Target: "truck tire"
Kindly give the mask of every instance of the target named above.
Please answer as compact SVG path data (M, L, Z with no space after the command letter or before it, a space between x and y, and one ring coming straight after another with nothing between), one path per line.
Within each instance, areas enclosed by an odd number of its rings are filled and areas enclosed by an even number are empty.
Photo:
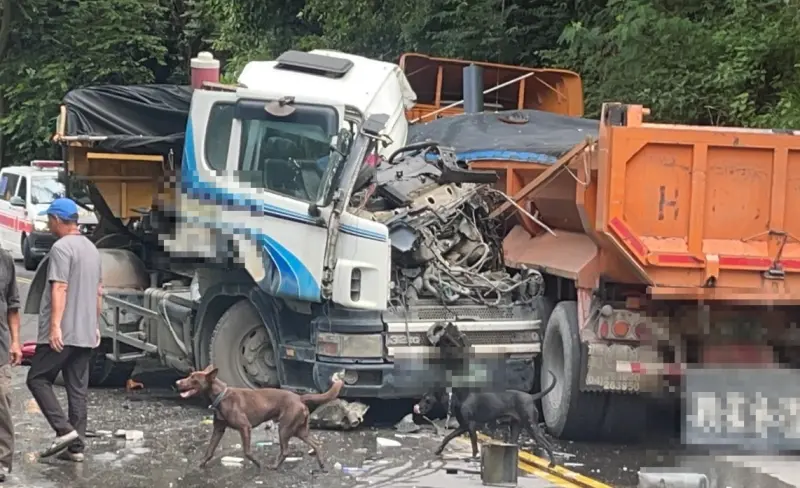
M540 339L543 344L548 322L554 307L553 301L549 298L544 296L539 296L534 301L532 305L538 319L542 321L540 327ZM542 375L537 373L542 370L542 354L538 354L534 359L535 372L534 374L533 393L543 390L541 382ZM549 383L550 379L549 376L546 381Z
M24 268L29 271L35 271L39 263L39 261L34 258L31 253L30 243L28 238L24 237L22 242L22 246L23 264Z
M222 315L211 336L208 356L214 366L218 368L218 378L232 387L256 388L280 386L275 349L268 331L259 314L250 301L245 299L235 303Z
M106 354L111 351L111 343L109 339L104 339L100 346L92 351L90 366L89 386L94 387L117 387L124 386L136 367L136 361L118 362L107 359Z
M540 371L541 387L550 386L551 379L548 371L552 371L556 378L557 383L553 391L542 399L542 414L548 430L555 438L571 440L595 440L602 426L606 398L601 394L580 392L581 359L581 349L578 331L577 302L571 301L562 301L555 306L548 322L542 347L542 367Z

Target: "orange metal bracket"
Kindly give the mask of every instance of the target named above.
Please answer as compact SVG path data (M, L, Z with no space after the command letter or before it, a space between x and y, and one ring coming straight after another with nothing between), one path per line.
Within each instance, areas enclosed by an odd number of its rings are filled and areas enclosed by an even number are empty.
M548 182L560 172L571 160L574 156L578 154L588 146L589 140L575 146L568 152L558 159L558 161L544 171L524 187L512 197L513 202L518 204L523 200L533 195L536 190ZM490 214L489 218L495 218L513 206L511 202L505 202L496 209Z

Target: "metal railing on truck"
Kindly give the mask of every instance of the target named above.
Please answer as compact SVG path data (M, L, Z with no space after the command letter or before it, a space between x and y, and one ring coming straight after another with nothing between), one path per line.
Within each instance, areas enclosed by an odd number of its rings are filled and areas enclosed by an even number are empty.
M463 80L463 68L473 65L483 68L484 106L492 111L531 109L571 116L582 116L584 109L582 82L579 74L567 70L547 68L533 68L492 63L433 57L417 53L404 53L398 63L417 96L416 104L406 114L409 121L423 123L442 117L461 114L465 111L458 101L464 101Z

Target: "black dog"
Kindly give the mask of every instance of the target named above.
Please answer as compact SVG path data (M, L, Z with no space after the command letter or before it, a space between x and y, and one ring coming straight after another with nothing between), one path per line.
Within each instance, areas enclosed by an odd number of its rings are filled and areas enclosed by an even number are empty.
M448 443L454 438L468 431L471 440L473 457L477 457L478 451L476 427L480 424L496 421L511 424L511 443L517 444L523 427L527 430L532 439L547 451L551 467L555 465L552 448L538 424L539 414L535 402L552 391L556 384L556 376L549 371L553 384L538 394L529 394L521 391L511 390L500 392L472 392L454 389L451 396L444 390L426 394L419 403L414 406L414 414L426 415L437 404L442 405L455 416L459 424L458 428L446 436L435 452L436 455L440 455Z

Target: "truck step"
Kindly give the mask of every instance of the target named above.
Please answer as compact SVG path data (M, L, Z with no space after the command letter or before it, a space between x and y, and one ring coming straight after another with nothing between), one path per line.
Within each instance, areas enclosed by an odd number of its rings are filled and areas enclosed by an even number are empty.
M147 356L145 353L137 352L133 352L135 353L130 353L120 354L118 358L114 357L113 353L107 353L106 356L108 360L119 362L129 362L144 358Z

